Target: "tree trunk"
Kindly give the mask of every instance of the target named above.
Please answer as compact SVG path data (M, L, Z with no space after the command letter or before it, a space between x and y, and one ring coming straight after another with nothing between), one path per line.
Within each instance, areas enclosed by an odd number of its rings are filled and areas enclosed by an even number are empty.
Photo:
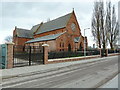
M113 47L112 41L110 44L111 50L115 49Z
M106 46L104 41L103 45L103 49L106 49Z
M101 48L101 44L99 39L99 48Z

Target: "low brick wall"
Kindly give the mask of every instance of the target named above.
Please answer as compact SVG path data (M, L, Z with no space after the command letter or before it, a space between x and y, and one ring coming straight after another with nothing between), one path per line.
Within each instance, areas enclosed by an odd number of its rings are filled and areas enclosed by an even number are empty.
M77 61L87 59L97 58L101 56L99 55L94 55L96 56L91 56L83 57L79 57L67 58L55 59L50 59L48 60L48 64L55 63L66 62L73 61Z
M92 56L80 57L66 58L54 59L50 59L48 60L48 64L57 63L64 62L77 61L87 59L98 58L102 57L99 55L96 55ZM120 55L120 53L117 53L113 54L108 54L108 56L113 56Z
M120 53L116 53L112 54L108 54L108 56L113 56L120 55Z

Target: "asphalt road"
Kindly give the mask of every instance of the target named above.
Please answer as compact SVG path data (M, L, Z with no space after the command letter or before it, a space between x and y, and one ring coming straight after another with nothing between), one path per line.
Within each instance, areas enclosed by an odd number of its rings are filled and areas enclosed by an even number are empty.
M3 88L95 88L99 87L104 84L111 79L116 75L117 75L118 71L118 56L111 56L113 57L104 58L103 57L101 61L98 61L90 63L83 64L70 66L63 69L57 71L53 71L48 73L43 74L39 74L25 77L14 78L9 80L3 80ZM9 81L15 81L10 83L5 83Z

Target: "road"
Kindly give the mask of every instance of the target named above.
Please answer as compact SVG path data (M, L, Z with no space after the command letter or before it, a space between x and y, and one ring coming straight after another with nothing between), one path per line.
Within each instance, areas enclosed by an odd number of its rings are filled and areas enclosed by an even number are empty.
M9 79L7 79L3 80L3 85L2 83L3 88L95 88L99 87L104 84L109 80L113 78L114 76L118 74L118 56L111 56L113 57L103 58L102 57L101 61L99 61L88 63L80 64L67 67L56 71L52 71L47 73L31 75L26 77L17 77Z

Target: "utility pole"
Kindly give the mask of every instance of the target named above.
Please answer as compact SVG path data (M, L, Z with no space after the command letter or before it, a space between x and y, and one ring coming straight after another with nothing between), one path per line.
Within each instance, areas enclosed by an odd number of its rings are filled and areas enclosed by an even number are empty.
M86 46L85 35L85 30L89 29L91 28L85 28L84 31L84 55L86 58Z

